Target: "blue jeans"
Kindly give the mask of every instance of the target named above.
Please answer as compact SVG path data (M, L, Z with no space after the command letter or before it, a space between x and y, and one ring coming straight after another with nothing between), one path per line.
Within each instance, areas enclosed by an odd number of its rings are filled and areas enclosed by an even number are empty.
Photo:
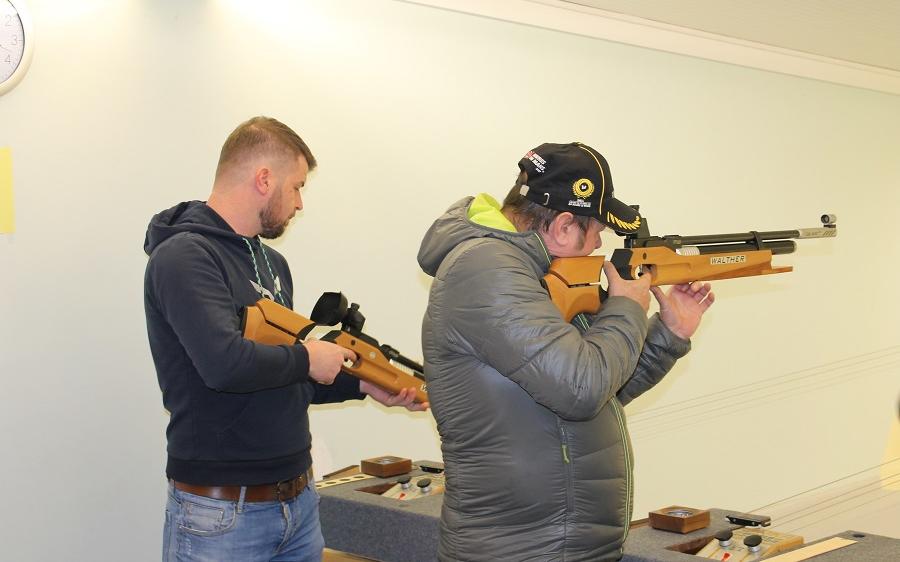
M174 488L170 481L166 509L162 561L168 562L321 562L324 545L318 514L319 495L312 482L296 497L285 502L252 502L217 500L184 492Z

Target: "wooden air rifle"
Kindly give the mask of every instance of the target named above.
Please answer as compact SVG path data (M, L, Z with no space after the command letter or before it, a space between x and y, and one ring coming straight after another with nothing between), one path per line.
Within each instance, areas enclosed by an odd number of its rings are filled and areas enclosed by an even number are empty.
M416 402L426 402L428 398L425 390L424 369L421 365L409 359L387 344L379 344L378 341L362 332L365 317L359 312L359 304L353 303L349 306L345 296L337 292L326 292L318 300L309 319L269 299L261 299L251 306L245 307L242 317L242 332L245 338L267 345L293 345L302 342L316 326L334 326L340 322L341 329L331 331L319 339L337 344L356 353L358 359L351 364L344 363L343 371L394 393L409 387L416 388Z
M836 216L832 214L821 215L822 227L791 230L691 236L671 235L651 236L645 219L638 231L625 237L625 248L614 250L610 259L622 278L632 280L643 275L651 275L651 286L668 285L790 272L791 266L772 266L772 255L793 253L797 247L793 239L828 238L837 236ZM600 286L600 277L605 256L587 256L554 259L542 283L567 322L580 313L597 313L606 293Z

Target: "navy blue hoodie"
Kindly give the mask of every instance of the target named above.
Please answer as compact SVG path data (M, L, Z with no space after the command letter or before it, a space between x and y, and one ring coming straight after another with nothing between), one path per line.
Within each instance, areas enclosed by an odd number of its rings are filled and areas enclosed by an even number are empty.
M331 386L320 385L308 377L309 357L303 345L269 346L242 338L240 322L242 309L265 296L292 308L292 278L284 256L259 241L236 234L226 221L202 201L183 202L152 217L143 247L150 257L145 274L145 308L149 342L165 407L171 415L167 430L168 448L167 477L183 482L202 485L250 485L275 482L299 475L311 466L308 405L362 398L357 380L341 372Z

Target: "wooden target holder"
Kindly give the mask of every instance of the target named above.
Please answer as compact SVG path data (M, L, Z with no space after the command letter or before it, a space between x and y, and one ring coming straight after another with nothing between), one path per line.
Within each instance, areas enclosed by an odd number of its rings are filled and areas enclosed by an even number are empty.
M649 525L655 529L662 530L684 534L709 526L710 522L710 511L681 506L670 506L649 513Z
M717 539L713 538L707 545L696 554L700 557L717 560L726 560L730 562L745 562L754 561L804 545L802 536L786 534L758 527L742 527L734 530L731 542L727 547L722 547ZM751 535L759 535L762 539L757 552L751 552L743 542L745 538Z

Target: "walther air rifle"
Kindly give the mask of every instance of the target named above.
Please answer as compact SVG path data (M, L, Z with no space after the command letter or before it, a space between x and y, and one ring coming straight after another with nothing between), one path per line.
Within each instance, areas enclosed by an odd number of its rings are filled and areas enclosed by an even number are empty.
M301 343L315 326L334 326L340 322L341 329L331 331L319 339L337 344L356 353L358 359L353 363L344 365L342 371L395 393L405 388L416 388L415 402L426 402L428 398L425 390L424 369L421 365L405 357L389 345L383 344L362 332L365 318L359 311L359 304L353 303L348 309L348 301L342 293L326 292L318 300L309 319L287 308L268 299L262 299L244 309L242 320L242 331L245 338L264 344L275 345Z
M774 267L771 262L773 255L793 253L797 247L793 239L828 238L837 236L836 216L832 214L821 215L822 227L792 230L687 236L675 235L651 236L645 219L637 232L626 236L624 248L614 250L610 259L622 278L632 280L642 275L651 275L651 286L668 285L790 272L793 268L789 266ZM567 322L579 313L597 313L606 292L600 288L600 276L605 257L601 256L555 258L543 279L543 283L553 303L558 307Z

